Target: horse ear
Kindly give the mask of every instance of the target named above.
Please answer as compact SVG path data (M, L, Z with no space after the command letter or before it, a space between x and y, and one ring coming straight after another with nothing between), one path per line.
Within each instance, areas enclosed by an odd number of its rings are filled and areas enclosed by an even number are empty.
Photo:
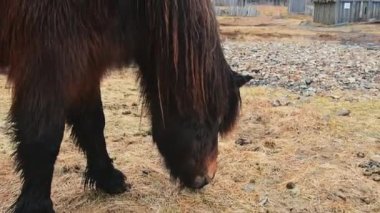
M234 71L232 71L232 74L233 80L236 86L239 88L246 84L247 83L251 80L253 79L253 77L249 75L243 75L238 73Z

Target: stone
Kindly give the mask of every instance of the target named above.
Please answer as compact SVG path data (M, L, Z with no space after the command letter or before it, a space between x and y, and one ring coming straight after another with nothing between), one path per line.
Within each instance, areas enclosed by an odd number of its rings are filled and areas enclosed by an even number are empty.
M297 185L293 182L289 182L288 184L287 182L286 188L289 189L294 189L296 186Z
M249 184L245 184L243 187L243 189L244 191L250 193L248 192L253 192L255 189L255 184L253 183L247 183Z
M368 92L372 95L376 95L378 91L371 91L375 88L378 88L380 77L378 73L380 65L380 51L369 50L363 45L357 45L355 46L329 42L315 41L299 45L290 45L281 41L274 41L242 42L228 41L224 43L226 59L236 71L248 72L256 78L250 82L250 85L261 86L282 87L309 96L313 96L316 92L346 89L364 90ZM315 91L306 91L312 85ZM379 48L378 43L374 47Z
M340 110L337 112L338 117L339 116L349 116L351 113L351 111L347 109L344 108Z
M128 115L132 114L132 112L128 110L129 111L126 111L122 112L122 115Z
M351 83L351 84L356 82L356 79L354 78L348 78L348 82Z
M236 144L242 146L248 145L253 143L252 142L252 141L248 139L244 138L240 138L236 140L235 143Z
M362 152L359 152L355 155L359 158L364 158L365 156L366 155Z
M368 197L363 197L359 199L361 200L361 201L366 204L368 205L373 201Z
M366 169L363 173L364 176L371 176L372 175L372 171L368 169Z
M305 79L305 84L308 85L312 84L313 83L313 79L309 78Z
M277 100L272 101L271 105L274 107L278 107L281 106L281 102L277 99Z

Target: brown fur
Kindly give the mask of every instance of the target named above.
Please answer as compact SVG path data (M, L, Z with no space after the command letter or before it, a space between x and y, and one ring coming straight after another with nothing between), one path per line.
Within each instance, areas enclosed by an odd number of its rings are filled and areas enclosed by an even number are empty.
M218 133L224 133L231 129L237 118L240 102L239 86L251 79L232 72L224 57L217 29L217 24L211 2L207 0L164 0L160 1L144 0L0 0L0 67L9 67L8 80L13 86L13 99L9 117L9 123L14 135L16 167L24 181L20 196L12 208L17 212L32 211L39 212L52 210L52 203L50 199L50 188L55 160L61 143L65 120L72 128L72 136L87 157L86 183L112 194L124 192L127 188L124 182L124 175L112 166L112 162L107 153L103 131L105 122L100 91L100 83L107 70L128 65L132 62L136 62L140 69L141 90L151 115L153 139L156 143L173 177L178 178L185 185L192 188L200 188L206 184L216 171L217 143Z

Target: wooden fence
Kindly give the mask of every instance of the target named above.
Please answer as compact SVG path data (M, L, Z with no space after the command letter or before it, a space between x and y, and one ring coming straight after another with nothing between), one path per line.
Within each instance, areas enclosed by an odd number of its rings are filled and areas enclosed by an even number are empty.
M259 14L254 5L246 0L214 0L213 2L215 6L215 11L217 15L222 16L258 16Z
M314 0L314 22L326 24L330 25L343 24L355 22L365 22L375 20L380 20L380 0L325 0Z

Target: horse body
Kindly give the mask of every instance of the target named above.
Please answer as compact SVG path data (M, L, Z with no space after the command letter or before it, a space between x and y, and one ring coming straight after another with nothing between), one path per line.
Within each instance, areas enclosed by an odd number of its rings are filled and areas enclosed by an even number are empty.
M8 79L13 86L13 98L8 120L14 137L16 168L23 180L23 184L20 195L11 209L16 212L53 212L50 191L54 165L62 139L65 123L72 127L72 137L87 157L86 184L111 194L121 193L129 189L129 185L125 183L123 174L114 167L107 151L103 132L105 123L100 91L100 82L106 71L112 68L125 66L134 61L138 65L142 93L151 116L153 139L164 158L171 175L187 187L201 188L214 177L216 169L217 145L218 133L225 133L232 128L237 116L240 102L239 87L251 78L238 75L231 70L224 58L217 30L217 25L210 1L188 0L165 0L161 1L139 0L0 0L0 66L9 66Z

